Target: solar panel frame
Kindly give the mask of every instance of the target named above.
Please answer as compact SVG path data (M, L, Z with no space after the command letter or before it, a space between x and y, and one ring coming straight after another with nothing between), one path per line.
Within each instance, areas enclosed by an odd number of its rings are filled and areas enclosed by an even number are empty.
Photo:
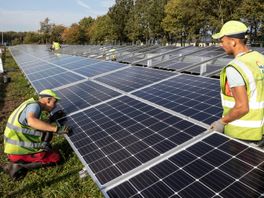
M222 113L222 109L220 97L220 85L218 79L211 79L207 78L181 74L159 83L148 87L137 90L131 92L131 94L165 108L172 110L186 117L189 117L198 121L206 124L210 124L221 117Z
M151 84L164 79L168 78L177 74L166 71L158 71L150 68L138 67L132 67L119 71L118 71L114 73L100 77L94 79L99 82L100 82L115 88L126 92L129 92L140 88Z
M189 140L204 132L205 128L199 126L183 120L160 110L126 96L122 96L106 103L101 104L95 108L92 107L81 112L70 116L70 123L74 129L78 128L79 124L89 125L90 132L86 131L85 133L92 133L88 142L87 137L85 141L91 144L85 145L79 139L80 137L85 138L84 132L76 133L76 137L68 137L71 144L81 160L85 164L88 171L94 178L99 187L129 172L140 165L145 163L160 155L159 153L164 153ZM142 115L134 114L134 112L141 108L148 109L149 115L142 113ZM133 102L131 107L125 103L119 102L123 100ZM164 126L158 128L157 121ZM182 121L188 123L187 125L181 125ZM153 148L148 148L148 145L153 145ZM130 110L133 105L134 111ZM95 125L96 121L101 123ZM85 122L78 119L85 119ZM92 149L94 152L87 152ZM112 104L115 108L110 108ZM189 127L193 131L187 130ZM98 161L90 162L95 159ZM170 132L168 129L174 129ZM94 126L95 130L90 127ZM94 158L100 156L102 158ZM118 112L123 110L123 113ZM162 118L165 121L162 123ZM100 153L103 151L105 154ZM77 143L77 149L75 145ZM106 117L102 115L107 115Z
M118 96L121 95L121 94L108 88L91 81L86 80L83 82L79 82L79 83L57 89L56 88L56 93L58 94L61 99L59 103L58 102L58 107L53 111L56 111L56 109L62 109L68 114L75 112L93 105L97 103L99 103Z
M154 197L158 196L163 197L235 197L260 197L264 192L263 181L260 177L264 175L264 150L256 148L242 142L215 132L209 133L198 139L189 145L178 150L159 163L132 176L125 179L119 183L112 186L103 191L105 197L125 198L126 197ZM251 157L255 152L255 162ZM235 147L236 152L231 151Z

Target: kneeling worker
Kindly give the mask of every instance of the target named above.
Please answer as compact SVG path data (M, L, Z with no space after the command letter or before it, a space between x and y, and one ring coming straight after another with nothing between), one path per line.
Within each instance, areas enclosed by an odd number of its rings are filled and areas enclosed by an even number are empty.
M17 108L13 111L8 120L4 134L4 151L7 155L8 159L11 162L6 165L3 168L14 180L19 179L25 176L27 170L29 169L41 167L45 165L50 165L58 163L61 158L60 153L52 150L50 142L54 133L61 134L68 134L70 129L66 125L58 126L55 124L50 124L65 115L62 110L50 116L50 112L56 107L56 103L60 99L55 92L49 89L39 92L39 98L36 100L32 98L25 101Z

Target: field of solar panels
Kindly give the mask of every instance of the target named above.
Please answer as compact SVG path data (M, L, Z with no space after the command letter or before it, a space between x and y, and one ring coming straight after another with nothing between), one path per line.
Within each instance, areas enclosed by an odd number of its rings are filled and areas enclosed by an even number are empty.
M21 187L22 194L35 188L42 196L69 197L71 190L73 196L86 197L107 197L111 198L142 197L146 198L187 197L259 197L264 194L264 154L262 150L230 138L216 132L212 133L205 132L209 124L221 117L222 112L220 96L219 73L222 67L230 61L232 57L227 56L221 48L214 46L203 47L148 46L115 46L113 51L113 46L65 46L57 53L50 52L46 46L32 45L22 45L9 48L12 54L22 72L36 92L49 88L55 90L62 99L57 108L66 110L67 116L58 122L71 126L73 130L65 139L57 139L55 146L62 149L65 156L65 165L41 172L41 182L30 183L26 177ZM79 171L83 169L90 175L88 179L79 179ZM61 175L52 179L48 175L54 175L54 171ZM47 191L48 187L53 185L58 187ZM263 48L256 48L257 51L264 52ZM44 187L40 184L44 181ZM96 184L102 195L95 186Z

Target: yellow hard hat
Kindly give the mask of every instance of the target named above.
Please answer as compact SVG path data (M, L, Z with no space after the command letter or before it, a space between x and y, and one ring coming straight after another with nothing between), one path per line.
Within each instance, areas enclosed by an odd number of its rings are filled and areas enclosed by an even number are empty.
M230 37L234 36L239 35L243 37L244 37L246 32L247 32L247 26L243 23L239 21L236 21L233 20L226 22L222 27L219 33L217 33L213 35L212 36L213 39L219 39L224 36L230 36Z
M58 100L62 99L52 90L50 89L44 89L46 90L42 90L39 94L40 97L53 97Z

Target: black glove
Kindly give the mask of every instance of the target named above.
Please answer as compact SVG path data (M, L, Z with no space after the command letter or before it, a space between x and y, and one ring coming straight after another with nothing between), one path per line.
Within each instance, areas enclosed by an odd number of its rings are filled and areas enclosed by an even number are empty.
M63 125L61 126L57 126L57 130L56 133L59 134L69 134L71 130L70 127L66 126L67 125Z
M45 142L45 144L43 150L47 152L53 151L52 150L52 146L49 142Z
M41 141L47 142L51 142L51 141L53 137L53 132L43 132L42 134Z
M59 119L66 116L66 114L63 110L59 110L57 111L50 116L49 119L50 122L54 122Z

